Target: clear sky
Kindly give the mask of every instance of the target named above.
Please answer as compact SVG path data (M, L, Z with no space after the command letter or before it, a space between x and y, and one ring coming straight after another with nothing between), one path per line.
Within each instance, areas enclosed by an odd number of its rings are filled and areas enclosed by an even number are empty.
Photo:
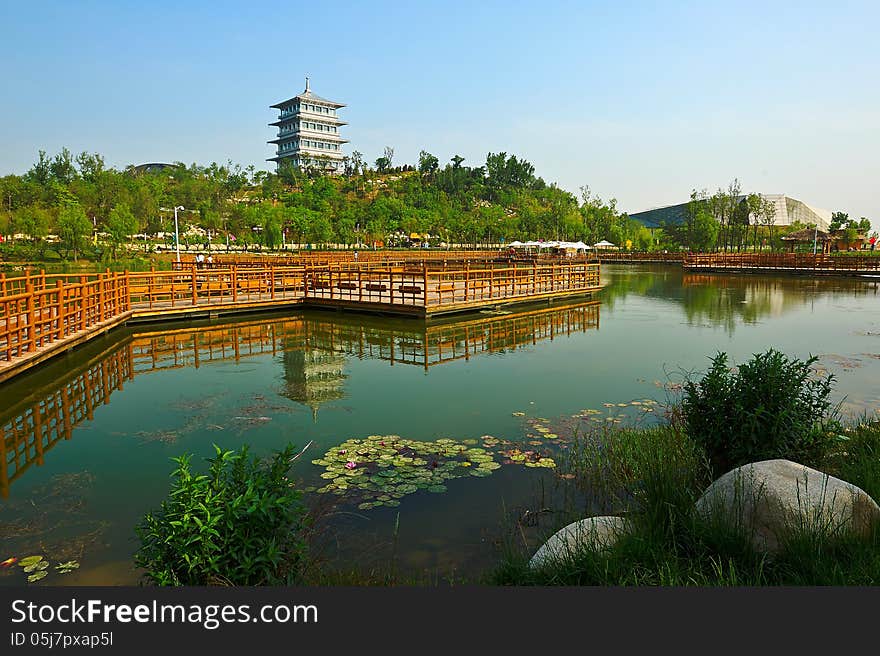
M114 167L153 161L234 162L271 170L273 104L301 92L308 73L314 93L349 105L342 110L349 153L358 149L372 162L387 144L395 149L395 163L414 162L423 148L445 161L458 152L472 165L483 163L488 152L508 151L532 161L543 178L575 193L582 184L630 212L685 200L693 187L715 189L738 176L746 191L787 194L819 207L867 217L880 226L880 2L545 2L531 1L359 2L204 2L136 1L16 2L0 0L0 174L25 172L42 150L100 151Z

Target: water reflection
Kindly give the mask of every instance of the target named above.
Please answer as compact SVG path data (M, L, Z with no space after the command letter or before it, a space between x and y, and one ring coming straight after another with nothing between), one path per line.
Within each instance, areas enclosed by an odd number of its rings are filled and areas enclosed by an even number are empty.
M11 485L33 465L42 466L45 456L58 442L70 440L77 426L93 418L96 406L109 403L111 395L136 376L164 370L201 366L213 362L238 362L249 357L264 355L280 356L283 372L282 395L308 407L316 419L320 405L344 398L346 357L381 359L390 363L419 365L427 372L430 367L489 353L503 352L575 332L585 332L599 328L599 303L581 303L512 312L494 313L430 324L365 316L305 313L288 319L267 318L216 325L204 325L175 329L120 332L108 348L93 345L78 354L79 363L72 367L56 362L37 375L4 387L4 398L18 398L0 413L0 496L8 498Z
M878 283L877 279L833 277L810 278L799 276L771 276L748 274L701 274L683 273L678 267L660 266L627 267L620 265L602 268L605 285L601 293L602 302L610 309L631 295L681 304L688 325L711 325L723 328L727 334L732 335L738 323L757 323L763 318L775 318L824 296L861 297L878 297Z

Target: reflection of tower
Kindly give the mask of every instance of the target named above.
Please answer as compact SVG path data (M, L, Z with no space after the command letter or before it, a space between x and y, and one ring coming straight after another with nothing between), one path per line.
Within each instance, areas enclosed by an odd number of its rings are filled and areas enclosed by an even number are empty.
M310 350L286 350L283 356L285 386L281 393L292 400L312 408L314 421L317 421L317 412L320 405L327 402L344 398L345 394L343 387L346 376L343 372L346 361L343 356L327 351L308 349Z

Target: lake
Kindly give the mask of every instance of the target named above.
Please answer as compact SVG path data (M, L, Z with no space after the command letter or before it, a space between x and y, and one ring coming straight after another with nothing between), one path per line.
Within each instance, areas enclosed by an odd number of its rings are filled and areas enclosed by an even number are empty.
M541 512L558 481L557 469L574 434L590 427L656 422L688 372L702 372L715 352L726 351L735 364L771 346L796 357L818 356L817 368L836 375L835 396L845 414L872 412L880 406L880 280L689 274L674 266L604 265L602 291L596 299L521 307L425 322L337 312L300 311L248 316L239 320L141 325L117 330L0 388L0 419L4 448L0 484L0 559L40 554L52 561L77 560L81 568L64 576L53 571L40 584L133 584L139 579L130 559L138 544L133 528L148 509L157 508L170 487L171 457L190 452L200 464L218 447L231 448L247 443L261 457L291 442L306 450L290 471L310 503L324 507L327 537L323 555L330 564L349 569L393 566L403 573L446 580L472 579L497 560L499 543L512 519ZM19 567L0 569L0 586L25 584Z

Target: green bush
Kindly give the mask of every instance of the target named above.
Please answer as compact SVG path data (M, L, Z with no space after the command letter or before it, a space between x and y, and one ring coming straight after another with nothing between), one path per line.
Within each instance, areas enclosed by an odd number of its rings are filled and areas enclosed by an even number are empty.
M812 356L807 360L790 359L773 348L764 353L754 355L751 361L733 370L728 365L727 355L721 352L713 358L710 369L699 382L687 381L683 389L684 393L681 409L687 434L704 448L716 476L749 462L777 458L784 458L807 464L815 463L822 457L827 433L825 424L831 420L829 397L834 375L817 376L811 368L818 358Z
M175 479L168 498L158 511L147 513L137 530L142 545L135 557L136 564L144 569L146 578L157 585L210 585L215 584L254 585L291 584L297 582L306 549L303 537L306 516L300 493L293 488L286 475L295 450L291 444L266 462L249 458L247 445L236 451L225 451L215 446L216 456L207 460L210 464L208 474L192 473L189 454L173 459L178 464L172 475Z

